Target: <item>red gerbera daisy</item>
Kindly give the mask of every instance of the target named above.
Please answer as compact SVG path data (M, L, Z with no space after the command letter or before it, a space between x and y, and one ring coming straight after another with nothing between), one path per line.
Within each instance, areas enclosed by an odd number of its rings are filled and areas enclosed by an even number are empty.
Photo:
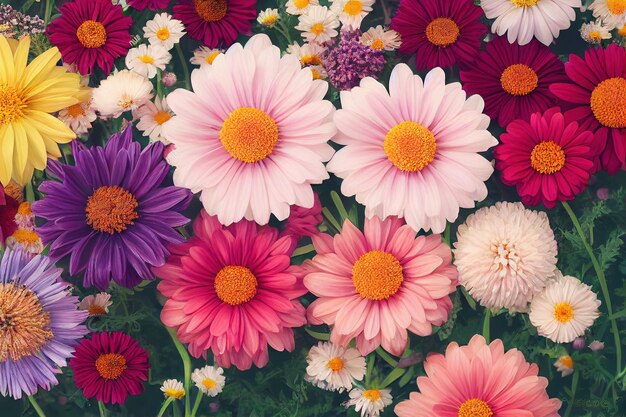
M533 206L542 203L548 208L554 207L558 201L571 200L585 189L593 168L593 157L595 152L592 148L593 134L585 130L581 130L576 122L566 123L563 115L558 108L551 108L543 114L535 113L530 118L530 123L524 120L515 120L508 125L507 132L500 136L501 144L494 149L496 168L502 172L502 181L507 185L516 186L519 194L524 204Z
M251 31L252 21L257 17L256 0L181 0L173 9L175 18L181 20L185 26L189 36L202 42L210 48L215 48L220 45L226 47L232 44L240 34L246 34Z
M142 393L144 389L142 381L147 381L149 365L147 352L139 346L138 342L122 332L102 333L93 333L91 339L84 338L77 347L74 355L69 364L73 372L76 386L83 391L83 395L87 398L94 398L108 404L124 404L127 395L137 395Z
M595 139L594 148L598 148L599 156L596 160L595 170L604 169L614 175L626 162L626 49L616 44L612 44L605 49L600 48L585 50L584 59L574 55L570 55L570 60L565 66L565 70L571 82L554 84L550 86L550 91L559 98L575 106L564 114L567 120L577 120L583 129L588 129L595 133Z
M485 100L485 113L493 118L497 118L500 125L504 127L516 119L528 119L531 114L544 111L556 104L556 97L548 90L551 83L567 81L562 61L546 46L535 40L526 45L510 44L505 37L499 37L487 44L486 50L479 53L477 59L471 67L460 72L460 77L463 83L463 87L469 95L478 94Z
M75 64L81 74L91 73L96 65L102 69L107 75L111 72L115 59L126 55L130 46L131 36L128 29L132 26L132 18L123 15L122 6L112 4L110 0L75 0L64 3L60 9L62 15L47 26L47 35L51 42L60 49L64 63Z
M483 15L482 9L474 4L473 0L401 0L398 11L391 22L391 28L401 34L402 44L398 51L407 54L416 53L417 68L430 70L435 67L451 67L457 62L472 63L481 45L481 39L488 29L480 20Z

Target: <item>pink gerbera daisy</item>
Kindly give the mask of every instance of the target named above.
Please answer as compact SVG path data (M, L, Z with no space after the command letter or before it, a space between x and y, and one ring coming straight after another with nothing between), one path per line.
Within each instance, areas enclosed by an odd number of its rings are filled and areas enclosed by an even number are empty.
M182 21L189 36L202 42L211 49L220 46L230 46L240 34L247 34L251 31L252 23L257 17L256 0L179 0L173 8L174 18Z
M451 67L457 62L471 63L480 49L482 38L488 28L480 22L484 12L479 6L475 5L473 0L401 0L398 11L392 20L390 28L401 34L402 44L398 51L407 54L416 54L417 67L421 69L431 69L435 67Z
M61 16L48 25L46 32L50 41L59 48L64 64L75 64L81 74L91 73L96 65L104 71L106 75L110 74L115 59L126 55L131 46L131 36L128 29L132 26L132 19L128 16L124 16L122 8L119 4L112 4L110 0L75 0L65 3L60 7Z
M331 342L347 346L352 339L356 337L356 346L362 354L366 355L381 345L386 350L398 356L404 352L407 342L407 330L424 337L431 334L433 325L439 326L447 321L452 304L449 294L455 290L457 283L457 270L451 263L451 249L443 243L439 235L415 236L414 230L397 217L390 217L383 221L376 217L365 220L364 234L346 219L341 232L332 238L328 235L319 235L313 238L317 255L303 266L305 274L304 283L308 290L319 297L309 307L307 314L310 323L332 325Z
M272 213L281 221L288 217L290 204L310 208L315 203L311 184L319 184L329 176L322 162L328 161L334 152L327 142L335 132L332 116L335 110L332 104L323 99L329 87L325 81L312 79L310 70L302 67L297 57L291 54L281 58L279 47L273 46L268 36L261 34L251 38L243 48L241 44L234 44L226 53L218 55L212 63L194 71L192 75L193 92L180 88L167 97L168 103L176 115L163 125L164 136L176 146L168 156L168 162L175 167L174 183L189 188L195 193L201 192L200 198L208 213L217 216L222 224L227 225L245 218L261 224L267 224Z
M559 417L558 411L562 402L557 399L550 399L546 391L548 379L538 376L538 365L528 363L520 351L513 349L505 352L502 341L498 339L488 344L482 336L476 334L466 346L459 346L455 341L449 344L444 355L440 354L430 354L424 364L427 376L417 377L417 383L420 393L412 392L409 399L398 404L394 411L400 417Z
M232 364L241 369L249 369L253 363L260 368L268 362L268 344L278 351L295 349L293 328L302 326L306 322L304 309L297 299L307 291L290 267L290 258L294 247L291 236L278 237L278 230L268 226L259 227L254 222L242 221L225 228L214 218L203 212L194 224L195 236L185 243L171 247L173 255L169 257L167 264L153 270L162 279L157 288L167 299L161 314L161 319L166 326L177 328L177 335L181 342L189 344L189 352L198 358L210 348L219 366L228 367Z
M537 113L531 116L530 123L524 120L516 120L509 124L505 133L500 136L501 144L494 149L494 155L496 159L496 168L502 172L502 180L506 185L517 186L517 190L524 204L533 206L542 203L548 208L554 207L558 201L571 200L585 189L594 165L592 160L595 153L592 145L594 136L591 132L579 130L576 122L566 123L558 108L551 108L543 114Z
M559 98L571 104L575 107L565 113L566 119L578 121L583 129L595 131L595 140L594 147L599 150L599 157L596 161L596 170L605 169L611 174L615 174L626 162L626 48L611 43L606 49L600 48L585 50L584 59L574 55L570 55L570 61L564 66L571 83L558 83L550 85L550 91Z

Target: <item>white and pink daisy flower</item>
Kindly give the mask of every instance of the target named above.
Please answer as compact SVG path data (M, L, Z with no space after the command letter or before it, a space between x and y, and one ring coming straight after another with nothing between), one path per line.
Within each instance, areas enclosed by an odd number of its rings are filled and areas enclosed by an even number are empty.
M142 131L144 136L149 136L151 142L160 141L167 145L169 143L162 133L163 126L170 120L173 114L167 103L167 100L164 96L163 98L157 97L154 102L149 101L133 112L134 117L140 119L136 126L138 130Z
M366 363L365 359L356 348L345 348L335 344L327 342L319 342L316 346L312 346L307 356L307 365L305 379L318 387L326 390L342 392L347 389L351 389L354 381L360 381L364 378L366 370Z
M89 316L98 316L108 314L109 310L109 307L113 304L111 300L111 295L105 292L101 292L95 295L88 295L82 299L79 305L79 309L82 310L88 311Z

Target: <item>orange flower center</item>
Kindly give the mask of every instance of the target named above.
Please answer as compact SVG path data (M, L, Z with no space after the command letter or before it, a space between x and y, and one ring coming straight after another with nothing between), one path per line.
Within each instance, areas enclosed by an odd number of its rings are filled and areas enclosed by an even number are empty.
M214 380L209 378L205 378L201 383L207 390L210 390L216 387L217 386L217 382Z
M18 229L11 235L17 243L24 244L35 244L39 242L40 238L36 232L32 230Z
M300 62L302 66L316 65L320 65L322 62L320 57L316 55L305 55L300 58Z
M197 15L207 22L213 22L221 20L226 15L228 7L227 4L227 0L194 0L195 7Z
M312 74L313 80L321 79L322 77L322 76L319 71L314 68L310 68Z
M87 310L90 316L104 315L106 312L105 308L99 305L93 304L87 308L89 309Z
M436 153L436 139L432 132L427 128L422 125L412 121L404 121L392 128L387 134L384 141L384 150L390 161L399 169L403 171L413 172L422 170L433 161Z
M554 310L554 318L559 322L565 324L572 320L574 316L574 311L570 303L562 302L555 305Z
M321 34L325 31L325 27L323 23L316 23L312 25L310 30L311 32L312 33L319 36Z
M166 27L164 27L157 30L156 33L157 38L163 41L167 40L170 36L170 32L168 28Z
M363 9L361 0L350 0L344 5L343 12L351 16L357 16L361 13Z
M18 286L13 283L8 284L0 284L0 363L4 362L9 358L16 361L26 356L31 356L40 350L53 336L50 326L50 319L39 300L38 296L31 290L25 286Z
M604 126L612 128L626 128L626 78L616 77L607 79L600 83L592 92L590 104L594 115L599 122Z
M363 396L371 402L375 402L379 400L382 396L380 390L376 389L371 389L363 392Z
M373 40L370 46L370 48L376 50L380 50L384 49L385 45L382 39L376 39L374 40Z
M128 225L132 225L139 216L136 210L138 205L137 201L133 195L119 186L102 186L95 191L88 199L85 211L87 222L94 230L111 234L120 233L126 229Z
M253 299L257 291L257 280L254 274L247 268L243 266L235 266L229 265L222 268L216 276L214 284L215 291L220 299L224 302L231 305L239 305L247 302Z
M404 279L403 270L402 266L397 258L392 254L378 250L373 250L360 256L352 268L352 280L356 290L361 296L361 297L376 301L386 299L394 295L399 289Z
M344 363L342 359L338 357L332 357L327 363L327 368L335 372L341 371L344 367Z
M618 15L623 14L626 10L626 0L607 0L606 3L607 9L613 14Z
M598 42L602 41L602 36L600 32L596 31L591 31L588 36L589 36L590 40L592 40L596 42Z
M573 361L572 357L568 355L564 355L559 358L559 360L563 366L570 369L573 368Z
M77 103L67 108L67 113L70 117L75 118L86 115L80 103Z
M457 417L491 417L494 413L486 402L475 398L471 398L462 403L457 413Z
M215 51L208 55L206 56L205 60L208 64L212 64L215 59L221 52L219 51Z
M265 158L271 154L278 141L279 135L278 126L274 120L266 113L260 109L252 108L240 108L233 111L224 122L219 134L220 140L224 147L234 158L247 163L255 163Z
M565 153L561 146L552 141L545 141L535 145L532 151L530 159L531 161L531 166L538 172L542 174L553 174L559 171L564 167L566 159Z
M104 45L107 39L107 33L103 24L93 20L86 20L77 29L76 35L80 43L86 48L98 48Z
M154 59L152 56L148 55L142 55L137 58L143 63L146 64L154 64Z
M108 353L106 354L102 354L98 357L96 361L95 366L98 372L101 377L107 380L114 380L120 377L124 372L127 369L126 360L121 354L113 353Z
M293 3L293 4L296 8L301 9L306 8L309 4L310 0L294 0Z
M626 25L625 25L618 29L618 35L624 37L626 37Z
M171 119L171 116L169 112L165 111L160 111L155 114L153 118L156 123L160 125L162 125L166 122Z
M276 23L278 20L278 16L276 15L269 15L264 18L262 22L263 25L269 27L273 27Z
M460 28L454 20L444 17L440 17L431 21L426 27L425 34L428 41L434 45L444 48L455 43L460 35Z
M513 64L504 70L500 78L501 85L504 91L505 91L509 94L516 96L524 96L529 94L537 88L539 79L535 71L530 67L524 64Z
M24 216L28 216L32 214L31 206L29 202L21 202L19 206L17 212L17 214Z
M8 86L4 86L0 84L0 126L6 125L10 124L24 115L23 111L26 106L26 103L19 91L16 88Z

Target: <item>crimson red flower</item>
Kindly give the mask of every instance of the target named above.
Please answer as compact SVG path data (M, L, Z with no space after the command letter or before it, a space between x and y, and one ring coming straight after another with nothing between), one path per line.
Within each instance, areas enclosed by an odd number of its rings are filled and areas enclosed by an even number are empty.
M20 203L4 192L4 188L0 185L0 244L3 243L5 239L13 234L17 228L15 221L15 217Z
M148 354L134 339L122 332L93 333L91 339L86 338L82 340L76 349L75 356L71 359L69 364L73 372L76 386L83 391L83 395L87 398L94 398L108 404L121 404L125 403L127 395L137 395L142 393L144 389L143 382L147 380L149 367Z
M558 108L551 108L543 114L536 113L531 116L530 121L516 120L508 125L507 132L500 136L501 144L494 149L496 168L502 172L502 181L507 185L515 186L524 204L533 206L542 203L548 208L554 207L558 201L571 200L585 189L593 169L593 134L585 130L581 130L576 122L566 123L565 118Z
M154 11L159 10L165 9L168 5L170 0L127 0L128 5L138 10L143 10L147 8Z

